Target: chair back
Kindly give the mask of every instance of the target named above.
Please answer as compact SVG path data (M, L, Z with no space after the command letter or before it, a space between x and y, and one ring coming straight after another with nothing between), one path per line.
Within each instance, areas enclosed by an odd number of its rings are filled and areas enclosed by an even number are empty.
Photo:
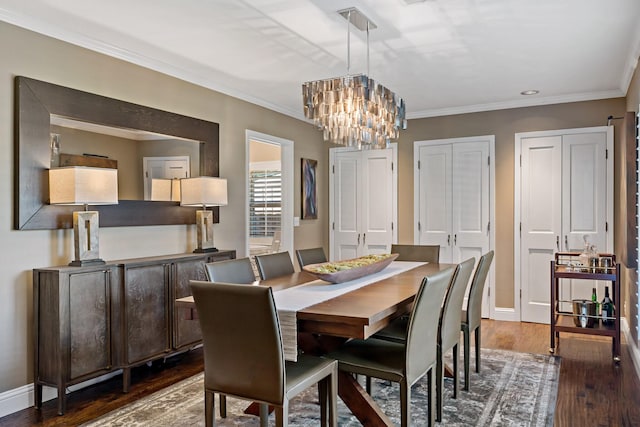
M324 252L323 248L319 247L318 248L302 249L296 250L296 256L301 270L305 265L321 263L328 262Z
M488 273L494 256L494 251L492 250L481 256L477 266L471 283L466 313L467 318L465 319L471 331L480 324L482 307L483 291Z
M391 253L398 253L399 255L396 261L407 261L422 262L439 263L439 257L440 245L404 245L392 244L391 249Z
M205 389L231 396L282 406L285 396L285 364L279 323L271 288L259 286L240 286L236 284L215 283L191 280L190 284L198 314L202 332L204 356Z
M444 298L454 275L455 268L451 267L436 274L424 278L414 301L414 307L411 313L407 330L406 348L405 353L406 361L405 365L408 385L411 385L416 380L422 377L437 360L438 324Z
M249 258L236 259L213 262L205 264L207 274L209 281L214 282L241 284L250 284L257 280Z
M257 255L255 258L260 276L263 280L286 275L291 274L295 272L291 258L288 252L273 253L275 254Z
M460 336L460 329L462 313L462 307L467 286L472 273L475 262L475 258L472 257L460 263L454 276L453 281L447 292L445 297L439 324L439 342L443 353L450 348L459 342Z

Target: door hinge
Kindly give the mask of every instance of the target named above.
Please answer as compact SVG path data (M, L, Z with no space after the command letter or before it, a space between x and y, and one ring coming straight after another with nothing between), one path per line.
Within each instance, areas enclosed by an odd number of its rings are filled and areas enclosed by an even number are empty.
M487 296L490 297L491 295L491 287L488 287Z
M520 155L519 158L520 167L522 167L522 155Z
M608 159L608 149L605 149L605 159Z
M487 225L487 233L491 232L490 231L490 220Z
M519 294L520 299L522 299L522 289L520 289Z
M393 232L394 228L394 224L395 223L391 222L391 229Z
M605 222L605 232L608 232L608 222Z
M418 230L421 231L421 224L419 220L418 223Z
M332 230L335 230L335 222L332 222Z
M394 164L395 163L391 162L391 170L393 173L394 169Z
M335 165L332 165L332 173L335 174Z
M488 156L487 160L488 158L488 163L487 163L490 167L490 156Z
M418 169L422 168L421 167L421 162L419 159L417 165L418 165Z
M145 172L145 177L148 178L149 177L148 172L149 171Z
M519 228L520 235L522 235L522 224L520 221Z

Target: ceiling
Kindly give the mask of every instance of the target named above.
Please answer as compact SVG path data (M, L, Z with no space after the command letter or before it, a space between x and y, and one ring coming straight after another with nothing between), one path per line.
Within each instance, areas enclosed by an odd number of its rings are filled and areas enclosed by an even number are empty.
M355 6L378 27L370 32L370 76L405 99L408 119L470 112L625 96L640 52L640 0L430 0L414 3L407 0L0 0L1 20L198 84L298 118L303 118L301 88L302 82L347 75L347 21L336 11ZM366 33L352 27L349 74L367 73L367 52ZM526 97L520 92L533 88L540 93Z

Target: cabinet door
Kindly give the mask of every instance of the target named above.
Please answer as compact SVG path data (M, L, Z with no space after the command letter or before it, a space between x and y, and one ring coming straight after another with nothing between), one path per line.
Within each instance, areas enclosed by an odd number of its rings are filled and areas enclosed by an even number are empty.
M440 262L447 263L452 262L452 198L452 182L451 161L452 153L451 144L443 145L428 145L419 147L419 160L417 197L418 209L418 245L440 245Z
M68 381L112 368L112 349L110 323L110 297L111 277L110 270L102 270L70 274L69 279L68 299L69 303L69 376Z
M550 279L550 263L555 252L560 249L562 190L561 162L562 158L562 136L557 136L525 138L522 142L521 190L521 302L521 320L542 323L549 323L550 297L549 287Z
M125 270L123 300L124 304L125 344L125 360L127 364L133 364L147 360L170 350L169 329L169 316L168 293L170 264L155 264L141 266L128 266Z
M191 260L175 262L173 266L174 276L174 294L172 301L176 299L191 295L189 280L207 280L203 259L196 260ZM197 343L201 340L201 331L198 319L190 319L190 309L178 308L174 307L173 314L174 318L173 341L173 348L178 349L184 346Z

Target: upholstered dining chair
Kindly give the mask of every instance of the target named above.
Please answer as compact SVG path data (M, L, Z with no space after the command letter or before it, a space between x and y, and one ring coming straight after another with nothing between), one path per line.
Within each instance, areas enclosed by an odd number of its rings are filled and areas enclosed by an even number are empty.
M300 249L296 250L296 255L299 265L301 269L306 265L327 262L327 259L324 252L323 248L317 247L318 248Z
M483 292L488 272L494 256L494 251L492 250L481 256L476 267L470 287L467 305L467 309L462 311L461 329L463 333L463 342L464 348L463 352L464 374L464 390L469 390L470 354L470 334L474 331L475 339L475 370L478 374L480 370L481 319Z
M260 403L261 425L267 425L268 405L276 407L276 426L287 426L289 400L316 383L321 392L319 398L321 406L321 425L337 426L337 361L330 359L301 354L296 362L285 361L280 326L271 288L259 286L239 286L235 284L215 283L192 280L190 283L202 331L204 354L205 423L207 427L215 425L214 392Z
M420 261L434 263L439 263L439 257L440 245L421 245L399 244L392 244L391 249L391 253L395 253L399 254L397 261L411 261L418 262Z
M255 258L259 274L263 280L286 275L291 274L295 272L291 258L288 252L280 252L276 253L263 255L257 255Z
M438 322L440 316L441 304L454 273L453 267L423 279L415 299L414 308L411 313L404 343L394 342L372 338L364 339L351 339L336 350L326 356L338 360L338 369L353 374L359 374L399 383L400 392L401 426L411 425L410 405L411 399L411 386L426 374L428 383L429 425L434 425L434 390L433 371L436 366Z
M442 421L443 398L444 356L449 350L453 350L453 362L452 366L453 382L453 398L457 398L459 376L458 372L459 352L460 330L462 307L468 283L472 273L475 262L475 258L472 257L459 264L456 274L451 285L446 294L442 308L439 324L438 341L438 349L436 373L436 421Z
M241 258L236 259L213 262L205 264L207 274L209 281L216 282L243 284L250 284L257 280L249 258Z

